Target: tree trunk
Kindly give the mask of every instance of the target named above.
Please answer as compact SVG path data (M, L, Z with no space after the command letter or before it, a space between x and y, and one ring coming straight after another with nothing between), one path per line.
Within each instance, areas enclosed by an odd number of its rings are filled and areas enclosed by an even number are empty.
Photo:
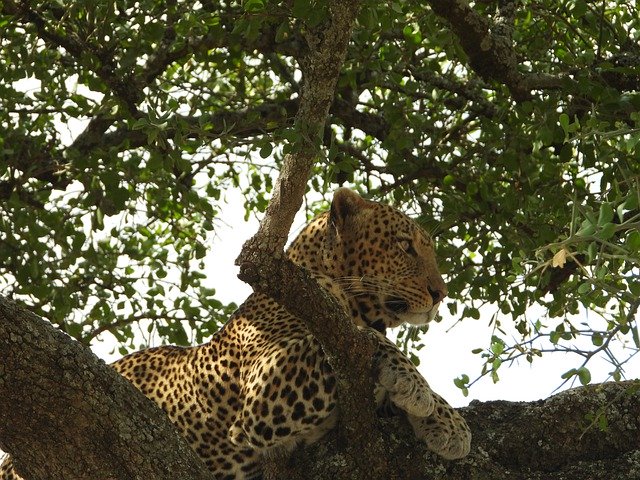
M0 296L0 447L11 454L18 471L31 480L46 479L119 479L213 479L212 475L174 428L160 408L83 346L38 317Z

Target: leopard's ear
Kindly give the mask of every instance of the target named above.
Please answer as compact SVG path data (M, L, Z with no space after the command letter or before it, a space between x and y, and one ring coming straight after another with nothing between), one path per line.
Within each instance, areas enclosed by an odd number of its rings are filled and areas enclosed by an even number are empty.
M340 275L343 258L342 245L344 237L349 235L349 229L354 227L353 219L364 209L370 207L371 203L363 199L356 193L346 188L339 188L334 194L330 210L324 243L323 254L323 262L325 269L325 273L331 276Z
M369 202L363 199L356 193L346 188L339 188L334 194L333 200L330 208L329 225L330 229L335 229L338 233L343 229L348 220L362 209L368 207Z

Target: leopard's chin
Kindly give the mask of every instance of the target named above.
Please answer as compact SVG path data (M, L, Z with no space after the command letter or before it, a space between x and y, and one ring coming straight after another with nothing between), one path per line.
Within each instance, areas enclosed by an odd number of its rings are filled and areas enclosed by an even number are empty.
M436 303L432 308L427 311L419 312L406 312L396 315L398 320L397 325L404 323L414 326L422 326L426 325L437 317L438 308L441 303Z

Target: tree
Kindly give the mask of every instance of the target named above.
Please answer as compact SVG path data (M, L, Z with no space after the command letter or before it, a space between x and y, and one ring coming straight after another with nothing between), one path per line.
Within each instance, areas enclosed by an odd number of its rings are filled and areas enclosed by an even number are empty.
M85 345L107 331L117 339L123 352L135 348L133 330L139 323L165 341L184 344L209 338L235 306L221 304L205 283L203 257L227 188L239 188L245 193L247 214L266 211L269 197L297 210L302 190L272 189L273 170L311 174L308 191L325 194L347 180L374 198L388 198L414 212L435 235L453 299L448 308L461 318L478 318L480 304L495 305L494 333L486 350L479 351L484 373L497 380L502 363L522 356L531 362L545 351L574 352L583 358L563 377L590 383L589 360L599 354L611 356L613 380L621 379L626 358L615 353L615 343L629 342L633 354L640 348L636 319L640 264L638 126L638 47L633 38L639 22L636 7L623 2L548 1L428 1L429 9L417 2L363 3L358 10L345 56L314 56L350 29L337 21L336 2L303 0L281 3L258 0L222 5L212 2L149 1L100 3L6 2L2 5L2 123L0 256L5 295L19 300ZM291 220L273 202L268 218L276 218L272 249L280 249ZM549 310L545 321L528 321L524 311L535 303ZM585 308L603 320L578 325L574 315ZM80 134L69 136L62 127L80 121ZM466 374L455 381L465 390L472 382ZM520 337L508 342L512 330Z

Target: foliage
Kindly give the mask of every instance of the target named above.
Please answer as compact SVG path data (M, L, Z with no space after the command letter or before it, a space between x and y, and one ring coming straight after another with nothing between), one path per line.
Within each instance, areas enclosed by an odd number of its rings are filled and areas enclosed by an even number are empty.
M479 350L486 373L497 380L501 364L522 356L531 361L545 351L569 351L584 356L584 362L563 376L589 383L588 359L626 341L634 354L640 347L635 316L640 292L640 155L639 151L640 15L634 2L568 0L476 1L471 8L463 2L397 0L390 3L364 2L330 113L309 191L312 200L347 181L375 199L390 200L416 214L438 239L442 267L448 275L452 313L462 319L479 319L481 306L492 306L494 331L488 348ZM88 342L107 330L127 349L133 348L133 330L138 324L172 342L200 341L218 328L234 307L221 304L207 285L204 260L228 188L244 192L247 214L264 211L281 157L295 147L301 133L292 128L301 86L300 69L309 43L329 14L324 0L212 2L110 0L106 2L9 1L4 2L0 18L0 267L3 293L21 299L76 338ZM621 378L624 358L612 357L614 379ZM526 314L536 304L549 313L532 319ZM460 14L443 21L443 2ZM463 390L472 383L466 373L455 382ZM598 313L597 319L579 323L585 311ZM420 349L420 339L408 343Z

